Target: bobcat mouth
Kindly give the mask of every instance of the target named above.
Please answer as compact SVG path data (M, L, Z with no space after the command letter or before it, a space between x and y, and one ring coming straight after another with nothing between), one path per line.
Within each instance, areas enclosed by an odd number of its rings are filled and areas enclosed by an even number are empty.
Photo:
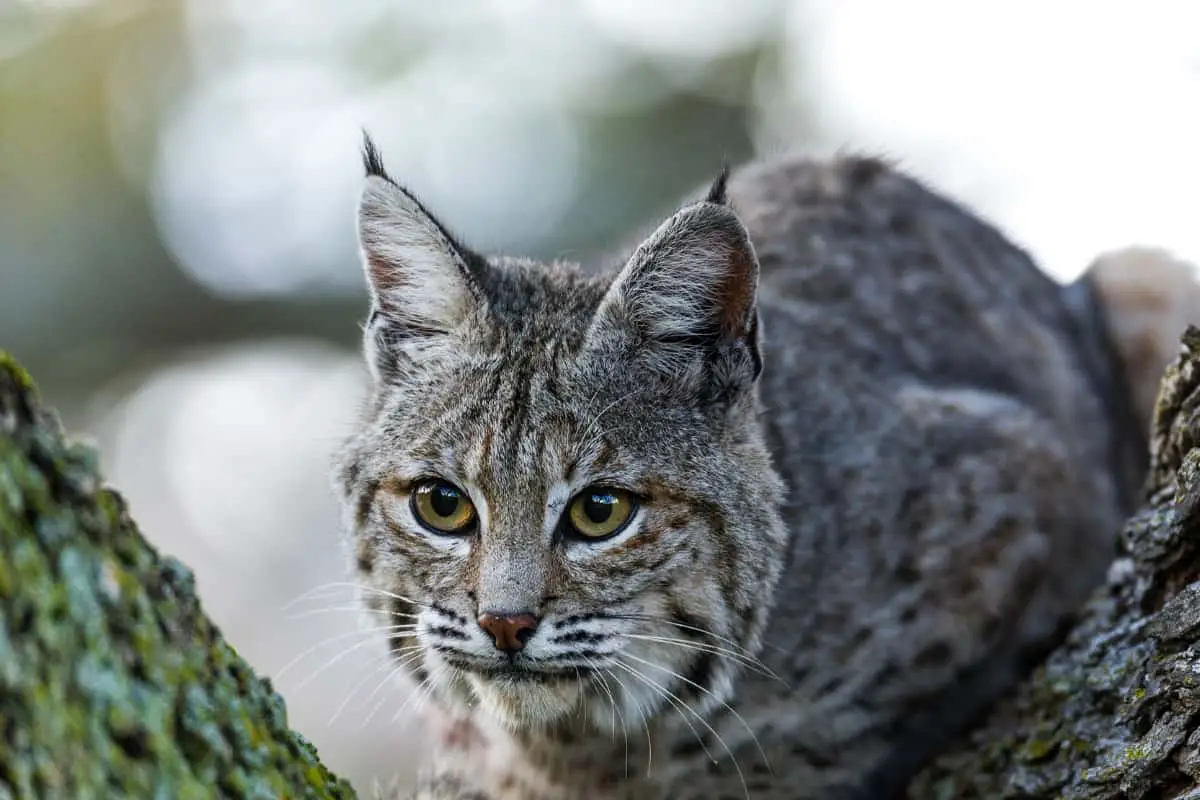
M477 708L505 728L514 731L527 730L551 724L577 712L586 695L588 684L573 671L558 668L545 670L522 665L483 665L475 664L458 671L459 684L465 692L469 708Z
M469 668L475 673L490 680L513 682L557 682L566 679L575 680L579 674L574 670L548 669L533 668L515 664L490 667L475 667Z
M491 681L510 683L538 683L561 682L565 680L579 680L592 670L587 667L572 667L566 668L543 664L528 659L512 660L500 663L466 658L456 652L449 651L445 648L436 648L448 665L481 678Z

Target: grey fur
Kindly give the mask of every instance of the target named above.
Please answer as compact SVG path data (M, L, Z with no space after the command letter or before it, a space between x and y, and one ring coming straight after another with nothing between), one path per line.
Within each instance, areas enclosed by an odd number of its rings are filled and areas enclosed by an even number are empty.
M340 456L338 481L365 601L385 625L417 620L418 634L392 637L412 673L470 733L429 766L420 798L754 798L887 797L1034 661L1101 576L1140 479L1141 437L1089 292L1066 293L993 228L885 164L863 157L818 161L792 157L741 167L700 202L687 206L651 234L616 274L587 274L570 264L484 258L468 251L387 175L372 149L360 225L374 305L365 340L375 382L360 425ZM646 498L630 535L595 545L566 537L558 520L571 493L595 482L627 488ZM480 510L480 529L455 540L416 526L404 499L413 482L429 475L449 480L469 493ZM474 621L479 612L537 612L543 621L520 657L532 671L520 678L493 672L508 662ZM415 280L435 268L445 270L432 284Z

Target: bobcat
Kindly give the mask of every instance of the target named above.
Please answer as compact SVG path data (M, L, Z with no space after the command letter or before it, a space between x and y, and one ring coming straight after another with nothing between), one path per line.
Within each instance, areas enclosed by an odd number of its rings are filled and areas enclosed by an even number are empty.
M444 800L598 800L602 798L882 798L897 795L920 765L991 703L1043 654L1106 569L1119 526L1137 500L1155 384L1200 296L1187 266L1156 250L1128 250L1100 258L1079 281L1064 287L1040 272L1028 256L968 210L877 159L787 157L742 166L661 224L611 271L479 255L459 241L389 174L368 138L358 228L372 304L364 341L372 388L359 424L340 454L337 479L364 602L388 630L391 650L449 718L441 752L408 796Z

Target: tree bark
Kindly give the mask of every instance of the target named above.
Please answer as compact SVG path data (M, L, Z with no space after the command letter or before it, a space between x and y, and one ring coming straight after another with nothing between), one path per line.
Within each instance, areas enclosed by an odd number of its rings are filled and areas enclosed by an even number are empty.
M1151 435L1151 457L1143 507L1124 528L1107 581L1095 594L1064 643L960 745L931 764L909 789L910 799L1107 798L1200 799L1200 581L1200 435L1200 330L1191 327L1184 336L1181 354L1163 377Z
M76 798L354 798L351 787L322 766L312 745L288 728L284 700L239 657L200 608L191 573L179 562L160 555L138 532L118 494L102 486L91 450L66 441L55 416L42 407L30 379L11 358L0 351L0 800Z

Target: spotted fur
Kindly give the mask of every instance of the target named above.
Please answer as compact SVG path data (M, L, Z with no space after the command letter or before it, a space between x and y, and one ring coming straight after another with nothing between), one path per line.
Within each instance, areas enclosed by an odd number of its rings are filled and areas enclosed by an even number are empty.
M394 649L452 722L415 798L449 800L751 797L755 800L891 796L928 757L1035 661L1102 574L1141 477L1142 431L1105 325L1090 293L1082 304L1038 271L1026 255L970 212L878 161L848 157L821 162L792 157L742 167L665 221L611 273L471 253L385 172L377 152L369 147L359 229L374 306L364 334L374 384L360 424L341 453L338 480L364 600L384 625L414 621L417 638L397 633ZM563 514L573 495L593 484L620 487L642 499L628 528L602 543L565 536ZM408 503L413 484L430 476L449 481L471 496L480 521L469 535L441 536L421 528ZM522 651L500 653L475 618L484 612L532 613L542 620Z

